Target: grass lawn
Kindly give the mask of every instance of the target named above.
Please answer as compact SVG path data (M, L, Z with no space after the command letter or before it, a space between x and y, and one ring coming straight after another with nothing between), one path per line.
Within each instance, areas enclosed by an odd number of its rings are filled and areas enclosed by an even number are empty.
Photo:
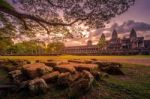
M0 56L0 59L22 59L32 61L39 60L44 61L52 59L58 60L62 60L69 59L67 60L72 59L81 59L79 60L86 59L97 59L103 61L109 61L116 62L127 63L147 65L150 66L150 55L143 55L127 56L84 56L68 55L64 55L60 56Z
M107 87L112 94L115 95L117 94L123 98L121 99L150 99L150 67L147 67L139 65L135 66L137 65L124 64L124 67L122 68L125 74L125 76L124 77L120 76L112 76L107 79L106 78L107 83L108 83L106 87ZM112 99L111 96L110 99ZM114 97L113 99L115 99ZM117 96L116 97L117 99Z
M35 60L39 59L40 60L55 59L92 59L93 58L98 59L102 59L106 60L109 59L107 60L112 59L118 59L119 58L124 59L128 59L139 58L137 59L144 58L150 58L150 55L142 55L128 56L83 56L69 55L64 55L60 56L0 56L0 59L24 59L31 60Z

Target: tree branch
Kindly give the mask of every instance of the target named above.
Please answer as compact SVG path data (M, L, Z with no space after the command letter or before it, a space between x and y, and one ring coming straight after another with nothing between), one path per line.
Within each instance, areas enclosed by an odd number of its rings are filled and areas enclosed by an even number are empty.
M50 22L43 20L45 19L35 17L35 16L30 15L17 12L17 11L10 9L8 9L0 5L0 11L8 14L18 18L21 19L30 19L38 23L39 22L46 23L44 24L55 26L68 26L73 25L71 24L76 22L72 22L68 24L67 23L63 23L59 22L61 23L54 22Z
M23 22L24 28L27 29L25 30L30 29L27 25L26 21L24 19L20 18L20 20Z
M39 22L36 22L47 31L47 34L51 33L50 32L48 28L43 24Z
M57 5L53 3L49 0L46 1L51 5L51 6L59 8L68 8L66 7L62 7L64 6Z
M61 22L63 23L59 22L61 23L57 22L59 23L55 22L49 22L41 18L37 18L37 17L31 15L18 12L13 9L9 9L4 6L0 5L0 12L3 12L13 16L23 21L23 22L25 26L26 29L27 27L26 23L24 19L30 19L36 22L42 26L43 27L45 27L41 24L44 23L48 25L57 26L70 26L79 21L82 21L88 19L88 17L95 11L93 10L88 14L84 17L86 18L80 18L76 19L73 21L69 23L65 23Z

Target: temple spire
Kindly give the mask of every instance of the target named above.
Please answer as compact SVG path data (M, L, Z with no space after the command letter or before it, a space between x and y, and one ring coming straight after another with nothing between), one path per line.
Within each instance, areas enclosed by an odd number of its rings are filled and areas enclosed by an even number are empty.
M137 34L134 28L133 27L130 33L130 39L134 39L137 38Z
M92 41L90 40L87 41L87 46L92 46Z
M114 28L112 35L112 40L116 40L118 38L118 34L116 30Z

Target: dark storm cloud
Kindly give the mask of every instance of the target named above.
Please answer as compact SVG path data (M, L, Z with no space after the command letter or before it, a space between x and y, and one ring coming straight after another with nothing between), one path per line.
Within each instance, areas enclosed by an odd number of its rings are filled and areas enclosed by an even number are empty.
M116 31L120 34L124 34L119 36L128 36L128 35L133 27L136 31L137 31L138 35L142 36L147 35L149 35L144 37L146 38L150 38L149 34L150 36L150 24L142 22L137 22L132 20L128 20L130 21L124 22L124 23L120 25L116 23L115 23L111 26L109 28L105 28L99 29L94 32L90 33L90 38L95 37L99 38L100 37L102 33L104 33L106 37L107 38L111 37L113 30L116 29Z
M101 35L99 34L106 32L104 33L108 32L106 33L112 33L113 30L116 29L118 33L129 33L133 27L136 31L138 31L146 33L150 33L149 30L150 32L150 24L142 22L136 22L132 20L129 20L129 21L122 23L124 24L119 25L116 23L115 23L109 28L100 29L96 30L93 34L92 32L92 36L94 36Z
M112 27L107 30L112 31L114 29L118 30L117 31L122 33L131 31L132 27L133 28L137 31L141 31L145 32L146 31L150 31L150 24L149 24L142 22L136 22L132 20L128 20L130 21L125 22L121 25L116 24L116 23L112 25Z

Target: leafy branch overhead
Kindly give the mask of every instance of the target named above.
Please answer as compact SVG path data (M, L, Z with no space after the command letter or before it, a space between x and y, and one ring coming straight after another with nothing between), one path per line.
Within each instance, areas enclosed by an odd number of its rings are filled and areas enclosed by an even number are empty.
M2 14L5 16L11 16L15 18L18 22L20 24L26 29L32 29L32 27L31 23L33 23L37 24L48 32L50 31L50 28L59 26L66 27L71 26L75 24L82 24L89 27L90 28L99 28L105 25L104 24L104 23L109 21L111 18L117 16L115 15L119 15L128 10L128 8L134 4L135 0L16 0L15 4L18 4L19 6L18 8L14 7L4 0L0 0L0 14Z

